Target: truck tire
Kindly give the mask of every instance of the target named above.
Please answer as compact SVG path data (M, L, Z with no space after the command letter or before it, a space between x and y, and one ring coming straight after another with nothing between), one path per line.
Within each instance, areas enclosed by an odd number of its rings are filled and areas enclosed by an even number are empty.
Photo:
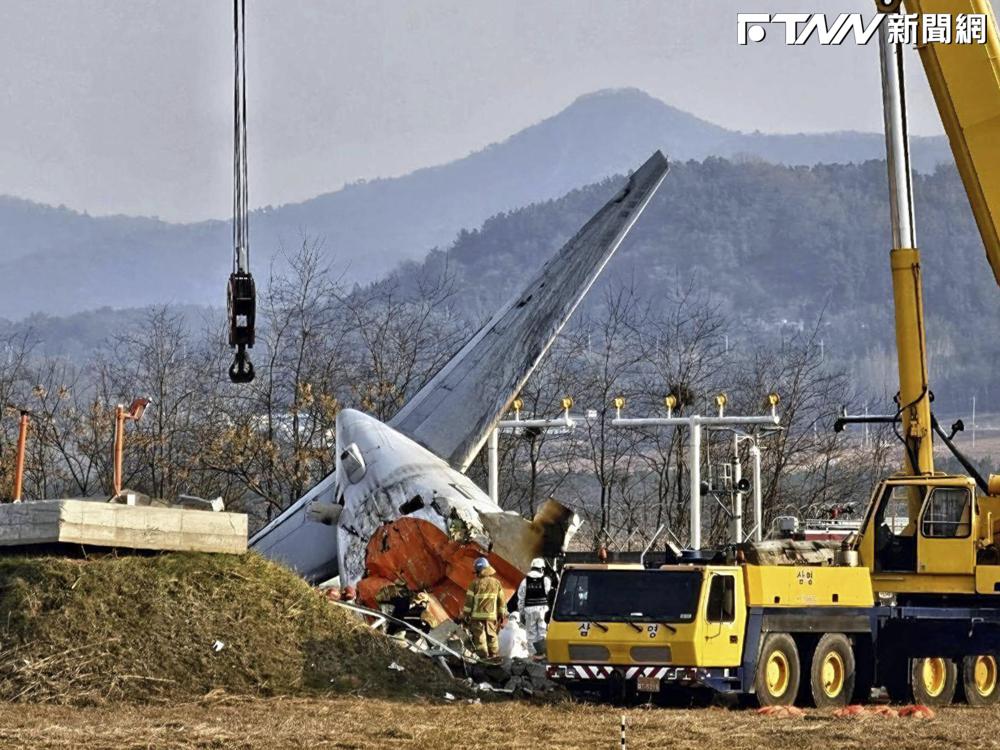
M964 656L962 664L962 682L961 687L965 700L970 706L979 707L994 705L1000 698L1000 676L998 676L998 662L995 654Z
M799 691L800 675L800 661L797 647L793 638L788 633L771 633L766 635L761 650L755 677L755 692L758 703L762 706L792 705Z
M958 682L958 671L955 661L949 658L939 657L923 657L910 659L910 687L914 702L929 706L944 706L950 704L954 698Z
M815 706L821 708L847 706L854 694L856 674L855 656L851 643L845 635L838 633L827 633L820 638L813 654L810 671L810 687L812 700Z

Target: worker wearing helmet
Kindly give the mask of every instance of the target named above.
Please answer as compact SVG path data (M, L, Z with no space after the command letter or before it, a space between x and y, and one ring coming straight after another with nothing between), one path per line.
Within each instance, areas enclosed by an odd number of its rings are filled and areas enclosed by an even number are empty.
M545 564L543 558L534 558L531 563L531 568L519 586L517 594L518 598L518 608L522 613L522 621L527 634L527 640L536 653L543 652L547 631L547 618L549 610L549 596L552 589L552 581L545 571Z
M476 576L467 589L463 615L471 635L477 656L486 659L495 659L499 657L499 647L498 630L507 616L506 597L502 585L496 577L495 572L485 557L475 559L474 566Z

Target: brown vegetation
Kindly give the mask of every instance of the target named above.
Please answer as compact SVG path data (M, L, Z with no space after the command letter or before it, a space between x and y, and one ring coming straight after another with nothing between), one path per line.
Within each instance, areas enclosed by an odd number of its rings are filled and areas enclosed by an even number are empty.
M74 709L66 707L0 704L0 745L46 748L127 748L154 747L199 748L341 748L345 749L408 748L428 750L463 748L516 748L535 749L618 748L620 710L605 706L565 703L552 706L505 702L488 704L409 702L351 697L320 699L248 699L214 695L202 701L170 706L121 706ZM629 709L626 713L628 750L659 748L685 750L791 748L798 750L932 748L992 748L1000 746L994 730L1000 711L956 708L940 711L936 719L924 720L868 716L854 719L834 718L829 712L809 711L802 719L774 719L749 711L652 709Z
M86 559L33 556L0 557L0 701L88 704L196 699L214 690L255 696L332 694L350 692L379 696L439 695L459 688L436 665L377 635L320 596L293 573L252 553L241 556L172 553L147 556L108 556ZM405 668L401 672L387 669L394 660Z

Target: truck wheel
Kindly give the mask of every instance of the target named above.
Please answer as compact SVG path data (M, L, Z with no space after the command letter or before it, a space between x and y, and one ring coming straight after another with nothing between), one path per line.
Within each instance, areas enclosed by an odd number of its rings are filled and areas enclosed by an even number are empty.
M965 656L962 663L962 687L965 699L970 706L981 707L995 704L1000 698L1000 679L998 679L998 663L995 655L991 654Z
M910 678L910 683L913 699L917 703L929 706L943 706L951 703L955 695L957 684L957 666L952 659L941 657L923 657L911 659Z
M810 684L812 700L816 706L822 708L844 706L848 704L854 693L856 671L854 653L850 642L845 635L837 633L826 633L819 639L812 660L810 672Z
M757 666L755 678L755 688L757 700L761 706L792 705L799 690L800 674L800 667L798 651L794 639L786 633L771 633L765 637Z

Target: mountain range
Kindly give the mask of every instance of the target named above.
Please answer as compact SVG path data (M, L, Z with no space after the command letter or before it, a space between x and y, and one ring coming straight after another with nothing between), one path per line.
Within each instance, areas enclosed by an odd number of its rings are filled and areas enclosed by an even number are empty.
M584 96L550 118L461 159L396 178L355 183L304 202L254 210L251 220L252 264L258 278L265 278L272 263L281 263L280 248L292 249L307 236L321 242L332 264L349 283L375 280L404 262L421 260L430 249L449 247L462 229L479 227L490 217L561 196L572 190L627 171L660 147L675 163L718 156L740 163L769 162L789 166L828 163L859 163L883 157L882 135L853 132L783 135L737 132L715 125L633 89L603 91ZM95 217L64 207L45 206L10 196L0 198L0 318L19 319L34 313L65 315L100 307L119 308L161 303L200 305L221 305L231 262L231 240L228 220L173 225L153 218L117 216ZM914 164L926 173L952 160L944 137L913 138Z

